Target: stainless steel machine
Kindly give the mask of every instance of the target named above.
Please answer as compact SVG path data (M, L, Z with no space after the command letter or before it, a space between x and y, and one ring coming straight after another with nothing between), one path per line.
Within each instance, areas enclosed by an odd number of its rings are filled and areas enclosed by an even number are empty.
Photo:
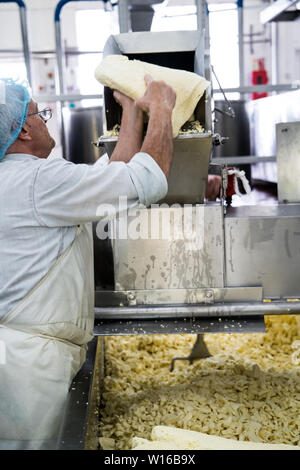
M223 199L215 203L207 203L204 199L205 188L212 150L216 136L212 127L211 111L212 94L209 89L196 107L195 116L205 128L204 134L179 135L174 142L174 159L170 175L168 195L161 203L167 203L168 207L145 208L127 219L128 226L138 219L146 231L146 236L134 238L114 236L110 243L113 263L113 289L96 289L96 334L101 335L113 334L194 332L199 334L214 331L257 331L263 327L263 315L268 314L300 313L300 288L298 280L300 276L300 252L298 247L300 228L300 206L295 183L291 187L286 178L278 178L279 194L288 190L294 193L294 197L282 198L278 204L264 207L258 205L231 207L225 205ZM109 37L103 54L121 54L160 65L193 71L210 79L209 56L205 54L203 35L198 31L184 32L142 33L123 34ZM104 128L111 130L115 124L120 123L120 109L113 99L111 90L106 87L104 95ZM195 217L198 232L195 240L180 239L174 235L183 226L189 205L191 217ZM159 218L165 219L169 216L170 233L167 238L151 236L151 229ZM103 135L98 141L110 155L118 138ZM296 167L297 149L292 144L289 148L288 168ZM277 128L278 141L296 133L287 125L287 131ZM121 233L122 218L113 221L111 228L114 234ZM286 153L278 153L278 167L285 165ZM230 328L224 324L230 320Z
M211 117L212 98L209 90L197 106L196 115L206 130L203 134L179 136L174 141L175 152L167 196L158 207L145 208L126 218L128 228L131 223L139 225L145 236L137 237L124 236L98 241L98 254L95 269L103 273L98 279L107 279L104 284L96 283L95 300L95 334L98 340L97 353L94 341L89 345L88 360L73 383L57 446L61 449L99 449L99 414L101 410L101 381L105 375L105 335L196 333L197 338L189 357L173 358L171 369L179 358L191 361L211 355L203 340L203 333L238 333L264 331L264 315L300 314L300 197L298 180L300 172L300 122L276 124L278 180L278 202L267 206L242 204L237 207L226 206L224 198L214 203L205 202L204 193L213 145L221 139L214 132ZM181 33L135 33L111 37L106 45L105 54L121 53L162 65L194 71L209 79L209 57L205 56L201 34L196 32ZM113 99L111 90L105 88L104 128L110 129L121 120L120 109ZM166 216L170 230L167 237L150 237L151 233ZM110 155L113 150L117 138L103 135L98 140ZM110 224L111 233L116 235L124 230L124 218L118 218ZM196 237L177 237L186 219L188 226L196 231ZM223 173L226 177L226 160L218 159Z
M176 359L194 360L211 355L203 340L203 333L219 332L236 333L264 331L264 315L300 314L300 198L298 181L300 154L300 122L277 124L278 203L266 206L252 205L226 206L224 198L211 204L204 200L205 188L213 147L221 139L214 132L211 116L212 99L210 89L206 94L197 105L195 114L206 131L202 134L179 135L174 142L175 149L167 196L158 206L140 209L137 213L115 219L109 224L111 238L97 241L98 250L95 269L105 282L96 282L95 301L95 334L98 340L97 353L94 340L89 346L88 359L73 383L57 446L61 449L95 449L98 445L98 421L101 408L101 381L105 374L104 365L105 335L196 333L197 339L189 356L184 358L174 358L170 368L174 368ZM194 71L210 79L209 57L204 54L202 33L194 32L135 33L109 37L104 54L122 54L157 64ZM121 110L113 99L111 90L105 88L104 105L104 129L111 129L120 122ZM97 140L110 155L118 138L104 135ZM140 227L141 236L130 237L131 224ZM166 221L169 231L165 237L160 222ZM183 237L177 237L185 223L188 228ZM225 179L227 166L218 159Z

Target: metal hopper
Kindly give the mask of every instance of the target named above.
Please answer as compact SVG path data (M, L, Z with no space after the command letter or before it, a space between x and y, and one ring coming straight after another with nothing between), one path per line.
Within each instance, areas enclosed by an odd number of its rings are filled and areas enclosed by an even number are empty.
M182 134L174 139L174 156L168 182L169 189L166 198L160 202L186 204L203 203L212 146L211 90L207 89L195 108L194 115L195 120L199 121L205 131L204 133ZM209 79L209 67L205 66L203 42L203 34L198 31L180 31L178 32L163 32L153 33L148 32L124 34L109 37L104 49L104 55L123 54L132 59L136 59L162 66L194 72ZM105 86L104 93L104 131L111 131L115 125L121 123L121 108L113 98L113 91ZM118 138L117 136L109 137L104 135L98 139L98 145L104 145L105 149L109 156L112 154Z

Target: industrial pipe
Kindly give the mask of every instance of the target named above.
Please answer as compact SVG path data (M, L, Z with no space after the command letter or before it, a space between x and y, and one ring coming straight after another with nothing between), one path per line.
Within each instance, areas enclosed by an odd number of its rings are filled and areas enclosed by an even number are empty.
M129 15L128 4L128 0L119 0L118 3L119 24L120 33L127 33L129 30Z
M238 16L238 39L239 61L239 83L240 87L244 86L244 47L243 43L244 37L244 28L243 7L243 0L237 0Z
M243 303L194 305L150 306L122 307L95 307L95 319L99 320L104 319L126 320L135 319L189 318L194 317L224 317L269 315L294 314L300 314L300 301L292 302L277 301L275 302L243 302Z
M60 16L62 8L68 3L72 2L87 1L92 1L90 0L60 0L55 9L54 17L55 25L55 30L56 52L57 56L58 78L58 90L59 94L63 94L64 92L63 53L62 46L61 28L60 21ZM129 28L128 0L119 0L118 6L119 12L119 21L120 33L128 32ZM108 3L108 0L91 0L94 1L100 1L104 3Z
M204 77L205 73L205 66L204 51L205 51L207 43L207 38L206 34L208 19L208 10L206 0L195 0L196 9L197 23L197 28L201 33L201 37L200 50L204 52L201 54L201 59L199 59L200 68L200 72Z
M28 39L27 16L26 11L26 7L23 1L21 0L0 0L0 3L16 3L19 7L20 20L22 39L23 45L23 49L25 64L27 75L27 79L30 85L32 85L32 80L30 60L29 44Z
M279 81L278 60L278 23L276 22L272 22L271 25L271 57L272 79L272 85L277 85Z
M92 1L90 0L60 0L55 9L54 17L55 25L55 36L56 48L57 68L58 84L57 91L59 95L63 95L65 87L64 84L64 75L63 56L63 52L61 31L61 27L60 16L62 8L68 3L72 1ZM63 110L63 101L59 105L60 110L59 111L61 141L63 152L64 155L66 150L65 138L65 134L64 130L62 108ZM105 3L109 0L99 0ZM98 0L92 0L95 1L100 1Z
M61 31L60 16L62 8L68 3L72 2L85 1L92 1L90 0L60 0L55 9L54 17L55 25L55 32L56 50L57 58L58 80L58 90L59 94L64 94L64 86L63 59L62 42ZM92 0L95 1L101 1L105 3L108 1L106 0Z
M196 7L197 25L197 29L201 31L205 30L206 28L207 8L206 0L195 0Z

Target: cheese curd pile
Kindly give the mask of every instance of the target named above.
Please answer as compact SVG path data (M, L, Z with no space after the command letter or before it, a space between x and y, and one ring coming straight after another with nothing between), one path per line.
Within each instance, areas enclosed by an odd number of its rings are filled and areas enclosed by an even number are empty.
M170 360L176 356L188 356L197 335L152 335L107 337L105 341L106 374L102 399L101 438L103 448L130 450L132 446L131 439L136 436L150 440L152 427L158 425L173 426L227 438L248 441L300 445L300 315L265 317L266 333L238 334L205 334L204 339L213 357L195 361L191 366L188 361L176 361L174 371L170 373Z
M203 127L200 123L199 121L187 121L182 127L179 132L179 135L186 134L195 134L204 133L205 131ZM120 126L121 125L117 124L110 130L106 130L105 132L105 136L108 137L114 137L119 135L120 130Z

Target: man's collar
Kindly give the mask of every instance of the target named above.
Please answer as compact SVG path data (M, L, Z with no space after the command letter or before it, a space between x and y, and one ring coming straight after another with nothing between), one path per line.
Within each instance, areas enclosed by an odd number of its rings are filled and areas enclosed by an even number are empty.
M35 156L34 155L22 153L12 153L10 154L6 154L3 160L7 159L17 161L32 160L36 160L40 158Z

